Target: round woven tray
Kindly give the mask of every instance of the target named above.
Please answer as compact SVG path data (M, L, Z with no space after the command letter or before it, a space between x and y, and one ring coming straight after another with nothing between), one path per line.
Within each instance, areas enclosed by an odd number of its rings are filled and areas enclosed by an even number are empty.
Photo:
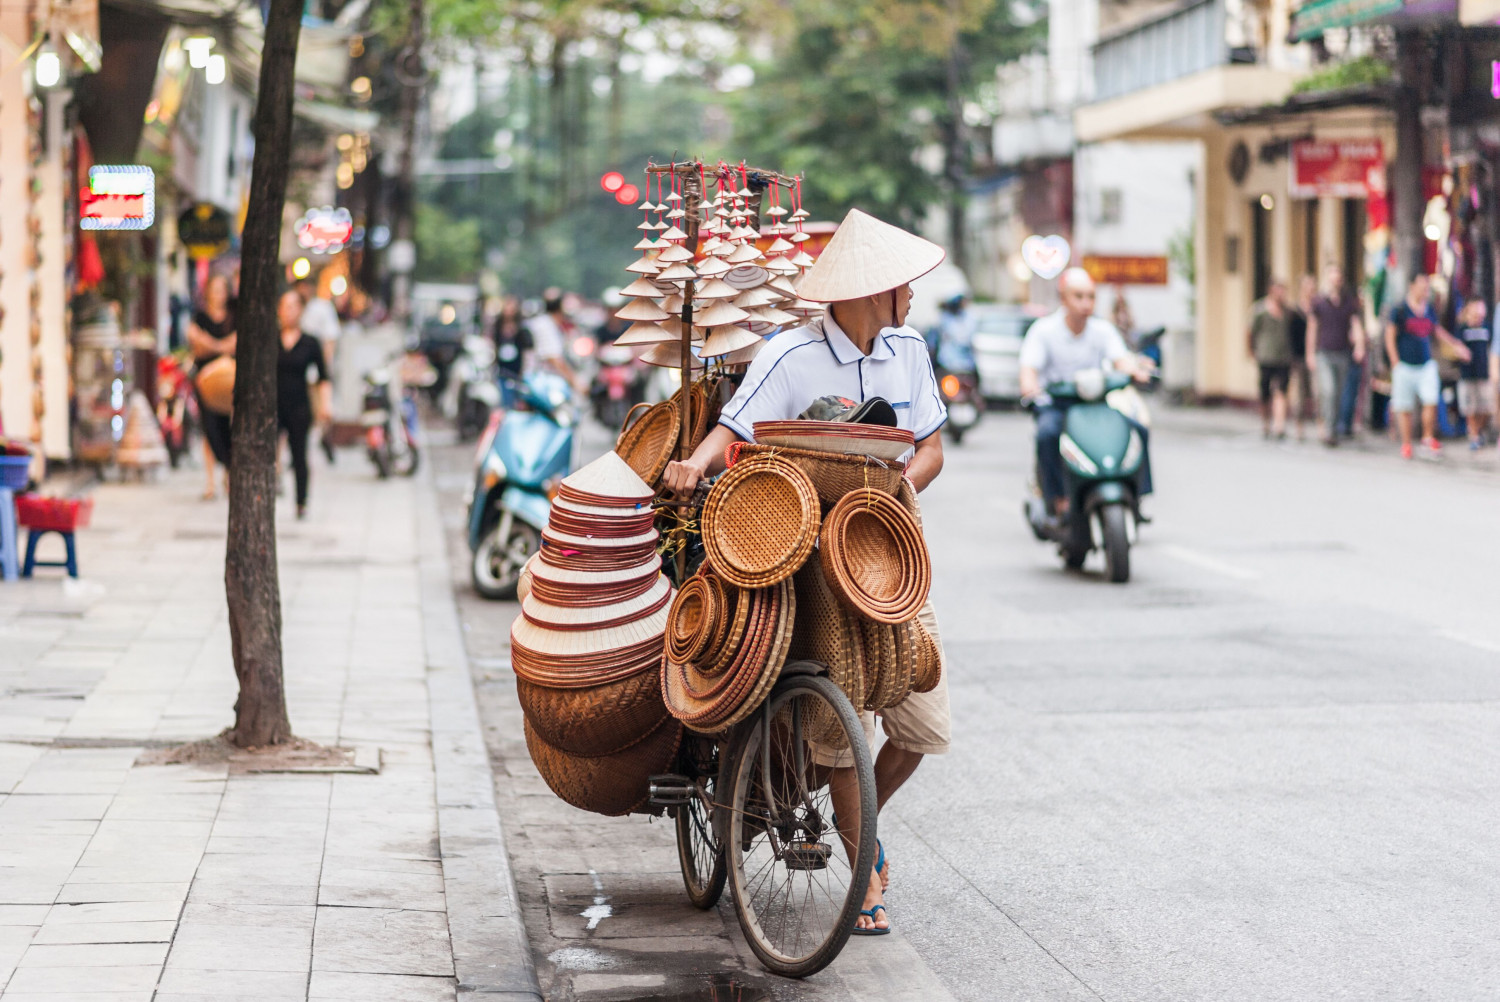
M864 618L892 625L914 618L925 603L931 582L930 559L919 527L911 515L893 496L870 489L847 494L826 516L820 536L820 560L830 587L849 608Z
M717 734L742 719L762 701L784 666L795 610L795 595L789 581L773 587L740 594L740 605L748 607L746 631L727 668L719 676L705 677L690 663L676 663L668 657L663 660L662 691L669 713L697 732Z
M604 685L585 688L557 688L545 686L517 677L517 694L527 719L540 738L559 750L575 755L596 756L616 753L646 736L667 716L657 670L646 668L629 677Z
M649 776L669 771L681 740L682 725L669 717L639 741L613 754L595 757L571 755L551 745L539 736L528 720L525 726L526 743L533 762L550 789L563 800L580 809L608 816L624 815L645 803L649 795Z
M679 412L672 399L652 405L638 420L624 428L618 437L615 450L644 482L655 485L676 449L680 434Z
M741 588L766 588L789 578L809 558L821 522L817 494L809 478L793 464L781 458L769 455L742 460L717 480L705 502L702 515L702 537L706 553L717 574L727 582Z
M913 692L923 693L932 691L940 683L942 671L940 647L919 619L912 622L914 645Z
M736 464L759 455L777 455L789 461L805 472L814 485L821 504L826 507L835 504L852 491L868 488L895 496L902 481L902 467L868 457L845 455L780 447L740 444L730 448L738 452Z
M670 660L680 663L692 661L699 657L712 641L719 614L717 603L722 600L722 591L716 594L704 576L695 575L682 586L673 602L666 629L666 651Z

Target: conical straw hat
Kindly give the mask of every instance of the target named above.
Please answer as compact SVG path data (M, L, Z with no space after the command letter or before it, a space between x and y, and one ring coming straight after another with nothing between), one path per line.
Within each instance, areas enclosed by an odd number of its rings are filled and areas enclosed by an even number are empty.
M633 246L633 249L640 251L646 251L659 249L659 244L648 235L646 235Z
M733 305L746 309L750 309L779 303L783 297L771 289L762 285L746 289L737 297L733 301Z
M655 322L667 319L670 315L649 298L637 298L628 303L615 314L618 319L645 322Z
M534 577L543 581L561 585L594 586L626 583L639 580L660 572L662 559L653 553L644 561L635 565L607 571L579 570L555 566L539 559L528 564Z
M680 341L667 344L657 344L639 356L641 361L651 365L672 368L679 367L681 363L680 352ZM702 364L698 358L692 358L692 365L694 369L701 368Z
M728 325L714 327L705 341L700 353L704 357L714 357L727 354L749 346L760 340L759 336L742 327Z
M765 346L767 342L765 338L758 338L756 343L722 356L719 356L718 361L729 365L750 363Z
M614 343L626 347L648 345L678 340L679 336L657 323L643 323L639 322L634 324L618 337Z
M676 263L670 265L656 276L657 280L668 281L682 281L697 277L694 269L686 263Z
M529 595L522 605L523 614L527 620L538 626L559 629L570 629L608 622L619 626L657 611L671 590L670 582L658 572L658 577L654 585L644 594L624 601L594 606L569 606L545 602L535 595Z
M695 290L695 297L702 300L715 299L732 299L738 295L740 290L719 279L711 279Z
M653 253L647 251L635 262L626 266L625 270L634 274L643 275L653 275L661 269Z
M615 451L610 451L571 474L562 481L563 485L578 493L598 498L613 498L632 505L651 501L656 494Z
M851 209L817 260L804 276L798 291L802 298L814 302L839 302L876 295L899 287L931 271L943 261L946 253L940 246L878 219L858 209Z
M799 268L784 256L777 256L769 259L763 267L768 271L783 277L798 274Z
M731 304L726 300L712 300L710 305L700 311L695 311L694 324L703 327L716 327L721 325L738 323L746 319L748 315L746 311Z
M671 606L665 605L646 617L627 624L598 630L553 630L536 626L523 616L517 616L512 625L512 640L528 651L539 654L572 657L603 654L643 642L663 634Z
M626 297L639 298L654 298L660 294L656 285L651 281L643 276L637 278L624 288L620 290L620 294Z
M752 244L747 243L740 246L731 253L728 258L729 263L736 265L755 262L761 259L761 252Z
M781 309L774 305L770 305L751 310L751 318L763 320L774 325L783 325L795 322L800 318L796 315Z
M732 267L726 260L714 257L710 257L696 267L699 276L705 278L719 277L731 271Z
M663 248L657 258L662 264L671 264L689 262L694 258L691 251L679 245L670 245Z

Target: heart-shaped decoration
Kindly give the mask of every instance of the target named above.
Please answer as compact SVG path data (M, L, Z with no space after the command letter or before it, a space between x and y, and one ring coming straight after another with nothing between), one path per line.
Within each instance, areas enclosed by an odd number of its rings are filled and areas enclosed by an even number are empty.
M1059 235L1054 234L1046 236L1033 235L1026 238L1021 245L1022 258L1033 273L1046 281L1058 277L1068 265L1071 258L1071 249L1066 239Z

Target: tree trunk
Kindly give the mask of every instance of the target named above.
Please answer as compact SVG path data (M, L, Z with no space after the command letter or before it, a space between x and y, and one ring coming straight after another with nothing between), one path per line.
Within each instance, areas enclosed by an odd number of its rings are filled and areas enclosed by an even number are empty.
M944 153L944 168L947 196L947 217L949 242L952 248L952 262L967 274L966 203L964 188L966 165L963 112L962 67L964 56L960 40L955 37L947 58L945 70L946 114L941 124Z
M407 38L398 57L397 79L402 85L399 109L401 129L401 147L399 155L398 172L393 189L394 240L412 242L415 236L415 164L418 116L425 71L421 52L425 37L425 16L423 0L409 0ZM394 275L391 311L397 320L406 320L410 314L411 271Z
M228 737L239 747L261 747L283 743L291 737L283 684L279 582L275 531L276 377L279 337L275 311L279 280L279 249L290 148L295 62L302 10L302 0L270 0L253 128L255 148L248 206L242 239L237 358L225 578L233 659L239 686L235 724Z
M1422 225L1425 208L1422 187L1423 146L1420 113L1422 98L1422 38L1416 31L1399 31L1396 38L1399 84L1394 102L1396 145L1390 176L1394 271L1387 284L1387 295L1391 301L1399 301L1408 280L1425 267L1425 239Z

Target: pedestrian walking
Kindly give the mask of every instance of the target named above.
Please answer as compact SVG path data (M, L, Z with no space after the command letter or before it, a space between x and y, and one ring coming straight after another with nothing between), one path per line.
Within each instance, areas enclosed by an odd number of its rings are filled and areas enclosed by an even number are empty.
M1491 378L1490 331L1485 325L1486 305L1482 299L1473 299L1466 303L1458 315L1459 338L1469 350L1470 359L1460 364L1457 392L1458 409L1464 418L1472 452L1483 447L1496 410L1496 390Z
M198 371L217 358L234 356L237 344L235 319L230 300L230 282L226 274L211 275L203 287L200 304L187 328L187 340ZM231 451L231 420L229 415L216 412L206 405L195 379L195 391L204 438L204 460L206 483L203 498L210 501L216 497L215 464L224 467L225 490L227 494Z
M544 294L544 312L531 318L528 325L530 330L532 345L531 367L537 370L550 369L566 380L574 389L578 390L578 377L567 358L566 349L569 334L573 325L567 317L563 307L563 292L555 287L546 290Z
M308 496L309 470L307 458L308 438L315 416L307 377L310 368L315 372L319 423L325 423L331 411L331 388L322 343L302 329L303 299L297 290L288 290L279 298L277 314L280 331L280 346L277 369L277 415L279 431L285 433L291 456L295 482L296 518L305 519Z
M1325 270L1323 294L1314 301L1308 324L1306 353L1307 365L1316 375L1324 445L1336 446L1340 438L1352 437L1353 422L1366 348L1366 336L1362 320L1362 306L1358 296L1346 288L1342 271L1338 266L1330 266Z
M1392 373L1391 408L1397 420L1403 458L1412 459L1413 410L1421 404L1422 442L1429 458L1441 455L1441 444L1436 436L1436 411L1440 390L1440 377L1432 346L1434 339L1439 339L1451 347L1460 361L1469 361L1469 348L1441 326L1430 300L1430 279L1425 273L1417 273L1409 282L1405 300L1393 310L1385 330L1385 342Z
M1294 419L1297 441L1304 441L1306 418L1314 403L1311 372L1307 360L1307 351L1309 320L1317 294L1316 279L1311 275L1304 275L1299 283L1296 302L1289 311L1288 334L1292 354L1288 391L1288 407Z
M500 377L501 402L508 407L512 405L514 396L513 380L518 379L524 373L528 353L533 349L533 339L530 329L524 321L520 301L515 295L504 297L492 329L492 335L496 349L496 362Z
M1247 334L1247 351L1259 366L1259 392L1264 438L1284 439L1287 410L1287 395L1292 359L1290 332L1290 311L1285 301L1286 287L1280 279L1271 279L1266 297L1254 304Z

